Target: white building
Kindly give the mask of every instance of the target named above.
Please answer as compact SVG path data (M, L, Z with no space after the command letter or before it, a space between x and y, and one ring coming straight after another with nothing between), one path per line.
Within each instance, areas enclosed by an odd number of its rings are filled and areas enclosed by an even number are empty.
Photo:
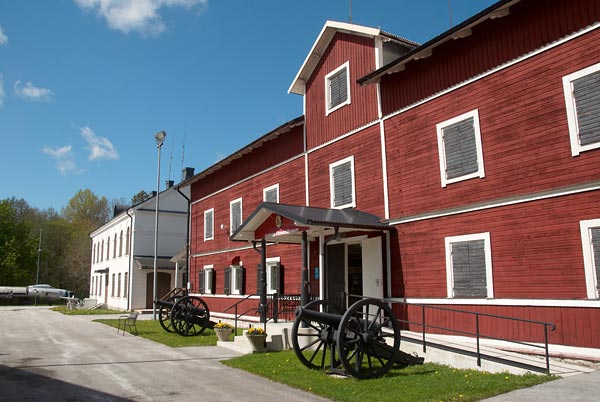
M116 212L113 219L90 234L92 241L92 254L90 274L90 297L112 309L127 310L152 308L154 276L154 237L156 195L147 200L131 207L126 207ZM175 287L182 287L187 265L187 255L186 244L188 228L189 188L177 189L171 185L159 194L159 206L157 266L157 295L158 299Z

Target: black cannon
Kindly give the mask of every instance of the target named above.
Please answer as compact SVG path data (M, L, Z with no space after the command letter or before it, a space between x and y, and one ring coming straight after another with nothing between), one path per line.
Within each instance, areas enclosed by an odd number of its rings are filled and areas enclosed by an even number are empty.
M425 359L400 351L400 332L396 318L387 304L377 299L363 299L353 304L343 315L336 306L326 301L317 300L295 310L296 318L292 328L292 344L296 355L303 364L312 369L321 369L334 373L347 374L360 379L374 378L382 376L388 372L394 364L408 365L422 364Z
M159 309L158 313L160 325L168 332L175 332L183 336L196 336L201 334L209 326L210 320L210 315L208 306L200 297L194 296L188 296L183 289L176 288L156 302Z

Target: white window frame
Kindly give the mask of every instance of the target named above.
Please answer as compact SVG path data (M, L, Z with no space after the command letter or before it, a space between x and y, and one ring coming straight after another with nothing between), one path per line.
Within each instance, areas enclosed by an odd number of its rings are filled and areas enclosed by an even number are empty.
M452 245L453 243L484 240L486 272L486 289L487 293L486 298L493 298L494 294L493 285L491 247L490 236L489 232L448 237L445 238L446 268L447 286L447 297L454 299L453 291L454 285L454 279L452 259Z
M211 265L205 265L203 266L204 274L204 293L202 294L214 294L213 283L212 279L214 276L214 267L211 263ZM212 275L207 274L211 271Z
M205 210L204 213L204 241L214 240L214 208L210 208L212 209ZM206 228L207 228L206 224L207 216L208 214L212 214L212 219L211 236L207 237L207 233Z
M579 139L579 129L576 110L575 101L573 94L572 82L582 77L596 72L600 70L600 62L591 66L565 76L562 78L566 109L572 156L577 156L582 152L598 148L600 148L600 142L581 146Z
M449 184L478 177L483 179L485 176L483 154L478 109L473 110L437 124L436 126L438 145L439 159L440 165L441 183L442 187L446 187ZM474 131L476 144L478 169L476 172L450 179L447 178L446 169L446 157L443 139L443 129L451 125L470 118L473 117Z
M330 164L329 166L330 186L330 202L331 208L338 209L342 209L352 207L356 207L356 197L355 176L355 172L354 155L348 157ZM352 197L352 202L344 205L336 206L334 205L335 191L333 173L333 169L338 166L350 161L351 171Z
M592 240L590 232L592 228L600 227L600 219L595 219L591 220L586 220L580 221L580 228L584 263L587 297L589 299L596 299L600 298L600 290L598 286L596 274L594 266L594 256L592 250ZM600 261L596 261L597 269L600 269Z
M243 269L242 261L241 263L240 261L240 265L232 265L230 266L231 270L230 279L230 294L233 295L240 295L242 290L242 283L237 283L237 272L235 271Z
M230 224L229 226L231 235L234 231L233 224L232 208L233 204L239 202L240 204L240 226L243 221L243 206L242 199L241 197L230 201Z
M349 61L347 61L338 67L334 70L329 73L325 76L325 104L326 116L327 116L336 110L346 105L351 103L350 82L350 76ZM347 100L331 108L330 107L330 100L331 96L330 85L330 78L342 70L342 69L346 69Z
M270 186L263 189L263 201L266 201L266 196L269 191L276 190L277 192L277 198L276 202L279 203L279 183Z
M273 267L277 266L277 264L280 264L280 257L272 257L266 259L266 275L267 281L266 288L267 294L273 294L277 293L277 284L273 285L271 281L271 271Z

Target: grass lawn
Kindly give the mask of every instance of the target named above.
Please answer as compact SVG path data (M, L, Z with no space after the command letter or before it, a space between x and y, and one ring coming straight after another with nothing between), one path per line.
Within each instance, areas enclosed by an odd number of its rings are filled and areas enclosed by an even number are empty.
M215 346L217 343L217 337L214 331L207 328L201 335L185 337L174 333L166 332L160 325L159 320L137 320L136 325L138 332L138 336L173 347L202 346ZM118 324L118 319L99 319L94 321L115 327L116 328ZM238 334L241 335L243 330L238 327Z
M423 365L404 368L394 368L382 378L366 380L359 380L352 378L342 378L326 375L323 371L310 370L297 359L292 350L280 352L247 355L223 361L223 364L240 369L337 401L381 401L406 402L429 401L476 401L513 390L531 386L555 379L556 377L536 374L514 375L505 373L493 374L471 370L461 370L437 364L427 363Z
M67 306L58 306L51 309L53 311L59 312L66 315L95 315L118 314L126 314L122 311L115 310L109 309L96 309L92 310L88 309L74 309L70 310L65 307Z

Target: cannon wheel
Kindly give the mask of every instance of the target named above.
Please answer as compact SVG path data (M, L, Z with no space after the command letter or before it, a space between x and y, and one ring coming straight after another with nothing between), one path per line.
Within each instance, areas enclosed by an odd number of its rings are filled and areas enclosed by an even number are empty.
M335 343L334 334L335 328L332 328L326 324L314 321L307 318L301 319L296 319L292 328L292 342L294 351L299 360L306 366L311 369L324 369L328 368L332 369L339 366L339 360L330 354L335 352ZM304 308L319 311L322 305L324 312L342 315L341 311L337 306L330 302L322 300L315 300L305 305ZM302 331L304 329L311 329L310 333L306 333Z
M170 316L172 307L160 305L158 314L159 318L159 322L161 326L165 331L173 333L174 331ZM172 297L166 300L168 302L175 303L178 297Z
M209 323L210 317L208 306L201 298L194 296L187 296L178 300L172 307L170 315L170 321L175 332L183 336L196 336L201 334L205 330Z
M380 377L387 373L395 363L395 359L400 347L400 332L396 318L387 304L377 299L363 299L353 304L343 316L339 326L336 340L339 358L346 372L356 378L363 379ZM388 339L392 340L391 344L386 343Z

